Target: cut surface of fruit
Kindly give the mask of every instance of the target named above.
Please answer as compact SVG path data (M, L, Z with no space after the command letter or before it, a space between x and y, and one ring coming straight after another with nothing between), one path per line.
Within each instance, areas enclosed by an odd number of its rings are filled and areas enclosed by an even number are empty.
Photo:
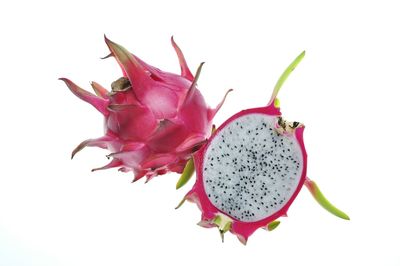
M294 135L284 134L279 134L276 129L277 120L275 117L260 113L242 115L234 119L226 126L216 133L206 150L202 166L202 174L205 191L212 204L222 212L240 221L247 222L258 221L270 216L284 207L294 194L300 182L303 168L303 156L301 148Z

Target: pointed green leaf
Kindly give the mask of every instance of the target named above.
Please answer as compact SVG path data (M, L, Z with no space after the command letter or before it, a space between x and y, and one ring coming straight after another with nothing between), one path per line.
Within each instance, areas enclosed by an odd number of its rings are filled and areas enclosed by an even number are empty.
M178 204L175 208L176 209L180 208L186 200L186 196L184 197L183 198Z
M337 208L327 200L325 196L324 196L315 182L311 180L307 179L305 183L306 186L317 202L325 209L332 214L338 217L346 220L350 220L349 216L342 211Z
M193 174L195 169L194 166L194 162L192 157L187 163L180 178L179 179L176 185L176 189L178 189L185 185L190 179L191 178Z
M276 220L274 221L273 221L267 225L267 227L268 231L272 231L278 227L280 223L280 221Z
M296 57L296 58L285 70L281 75L276 84L274 88L274 90L271 96L271 98L269 104L273 103L278 94L280 89L293 70L294 70L304 57L305 55L305 51L303 51L300 55Z

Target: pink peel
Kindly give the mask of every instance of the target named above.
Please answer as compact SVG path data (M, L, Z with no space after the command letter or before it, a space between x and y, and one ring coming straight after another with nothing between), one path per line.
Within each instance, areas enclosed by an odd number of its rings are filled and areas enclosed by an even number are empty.
M91 170L93 172L101 170L106 170L112 168L118 167L123 165L123 163L119 160L115 159L114 158L111 162L106 165L102 167L95 168Z
M177 152L183 152L193 148L194 147L196 147L200 142L200 144L204 142L204 135L202 134L193 134L184 140L176 149Z
M108 101L93 94L81 88L67 78L61 78L58 80L60 80L64 81L73 94L74 94L79 98L82 100L87 102L97 109L97 110L105 116L109 115L108 114L107 106L109 102Z
M104 37L105 41L110 50L111 53L120 65L123 72L128 78L133 86L139 85L139 83L150 79L148 74L145 71L141 64L137 61L135 57L128 52L125 48L115 43L110 40L105 36Z
M223 98L219 104L213 109L209 109L208 117L211 121L213 119L216 114L220 109L225 102L226 99L229 93L233 91L233 89L229 89L225 94Z
M213 115L209 117L210 110L197 87L200 70L194 78L191 73L181 50L172 38L171 43L178 57L181 70L181 75L165 72L150 65L131 53L123 47L105 37L105 41L110 51L109 57L113 57L120 66L123 76L112 83L112 91L108 90L96 82L90 83L95 94L85 91L68 79L61 78L76 96L92 105L103 114L105 121L105 136L98 139L90 139L83 142L73 151L72 157L85 147L90 146L109 149L110 153L108 157L113 159L110 163L94 170L106 169L117 167L124 172L131 171L135 174L134 182L144 177L149 180L158 175L162 175L168 172L182 173L187 162L191 157L192 153L198 149L209 136L213 116L218 110L221 104L213 111Z
M109 97L108 95L109 93L104 87L97 83L98 82L93 81L92 83L91 81L91 85L97 96L102 98L104 99L108 99Z
M173 36L171 36L171 41L172 45L175 50L178 57L181 69L181 76L191 81L193 81L194 78L187 64L184 56L181 50L177 44L175 42Z
M98 147L104 149L108 148L107 147L107 143L111 141L112 139L112 138L108 136L104 136L96 139L89 139L82 142L74 149L71 155L71 159L73 159L76 154L84 148L87 147Z

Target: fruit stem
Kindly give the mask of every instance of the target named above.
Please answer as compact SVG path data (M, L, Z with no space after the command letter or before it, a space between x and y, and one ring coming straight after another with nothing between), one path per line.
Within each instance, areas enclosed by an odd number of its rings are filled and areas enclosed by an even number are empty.
M305 51L304 51L299 55L298 55L294 60L285 70L281 75L276 84L274 88L274 90L271 96L271 98L268 105L269 105L273 104L278 94L280 89L293 70L294 70L304 57L305 55Z

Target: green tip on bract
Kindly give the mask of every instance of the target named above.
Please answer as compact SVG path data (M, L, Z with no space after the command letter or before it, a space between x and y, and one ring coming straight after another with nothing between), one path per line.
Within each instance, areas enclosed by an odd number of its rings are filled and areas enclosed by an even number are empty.
M193 158L191 158L187 163L176 185L176 189L178 189L185 185L190 179L192 176L195 170Z
M203 66L205 63L206 62L202 62L197 69L194 79L192 82L191 86L189 88L186 96L185 101L188 101L194 93L197 82L200 76L201 71Z
M224 243L224 232L221 230L219 230L220 235L222 243Z
M275 108L280 108L280 100L277 98L274 99L274 104Z
M213 223L219 226L220 226L221 222L222 219L220 215L218 215L213 219Z
M218 226L219 231L222 241L223 243L224 241L224 234L230 230L232 226L232 219L227 216L223 214L219 214L213 219L213 223L217 226Z
M178 204L175 208L176 209L180 208L184 203L186 200L186 196L184 197L183 198Z
M229 231L231 229L232 223L230 220L229 222L225 224L225 226L220 230L224 233L225 233Z
M311 180L307 179L305 183L306 186L316 201L326 210L332 214L338 217L346 220L350 220L349 216L345 213L337 208L327 200L325 196L324 196L315 182Z
M274 88L274 90L271 96L271 98L269 104L274 103L275 105L275 100L278 94L280 89L293 70L294 70L304 57L305 55L305 51L304 51L299 55L298 55L294 61L289 65L281 75L276 84Z
M273 221L267 225L267 227L268 231L272 231L278 227L280 223L280 221L276 220L277 221Z

